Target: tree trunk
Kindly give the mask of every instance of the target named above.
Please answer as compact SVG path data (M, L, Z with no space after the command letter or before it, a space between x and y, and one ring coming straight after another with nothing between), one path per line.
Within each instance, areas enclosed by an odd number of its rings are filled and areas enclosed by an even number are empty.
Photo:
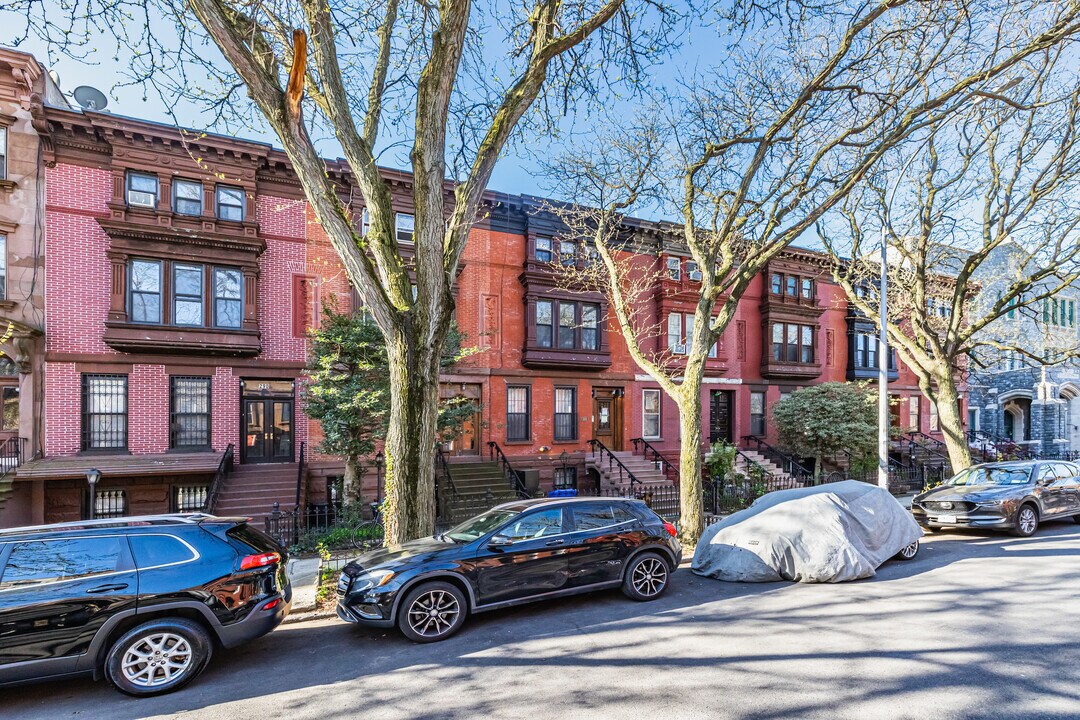
M419 336L404 329L387 338L391 399L388 431L384 448L385 460L384 515L387 544L396 544L433 534L435 519L434 464L438 410L439 359L441 347L420 342Z
M970 451L963 425L963 421L958 406L958 393L951 372L936 378L936 400L939 424L942 431L954 475L972 464Z
M681 388L681 397L678 402L680 418L680 470L679 475L680 497L680 541L688 552L692 553L704 529L702 481L702 445L703 441L700 381L689 378L689 372Z
M354 456L346 456L345 463L345 470L343 480L343 505L350 506L359 506L362 502L362 479L358 459Z

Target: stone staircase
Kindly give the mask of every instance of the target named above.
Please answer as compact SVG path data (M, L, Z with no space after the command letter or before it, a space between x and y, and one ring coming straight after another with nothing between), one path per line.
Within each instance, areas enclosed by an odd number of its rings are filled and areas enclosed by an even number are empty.
M226 475L212 512L220 516L252 517L261 528L261 519L272 512L274 503L279 503L281 510L293 510L296 504L296 489L298 466L295 462L278 464L263 464L239 465Z
M440 483L440 524L456 524L499 504L511 501L518 497L514 488L506 478L500 462L478 462L450 462L447 466L453 484L452 491L450 483Z
M619 459L636 480L643 484L650 485L671 485L670 481L655 463L640 455L635 455L630 451L612 451L612 455ZM585 459L586 467L593 468L600 474L601 488L628 488L631 484L631 479L624 470L620 478L620 468L617 463L610 462L606 455L601 453L587 455Z
M750 460L765 468L775 479L785 483L791 482L793 479L791 475L783 470L780 466L767 458L761 453L754 450L745 449L741 451L741 454L736 455L735 466L736 471L745 476L749 476Z

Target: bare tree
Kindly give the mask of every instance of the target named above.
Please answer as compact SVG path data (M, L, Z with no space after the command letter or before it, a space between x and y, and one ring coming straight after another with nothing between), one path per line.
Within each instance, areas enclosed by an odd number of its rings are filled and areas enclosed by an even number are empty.
M992 92L1017 65L1074 39L1080 29L1077 3L914 2L896 1L869 4L735 3L723 18L723 37L738 37L718 66L685 83L679 94L663 97L636 129L618 130L561 159L550 173L561 195L583 204L561 210L568 226L592 240L604 275L596 279L608 294L612 312L634 360L678 406L680 420L681 531L684 542L695 543L703 528L701 475L702 431L701 387L708 352L725 331L746 288L772 259L846 199L890 152L907 145L908 139L981 100L990 108L1006 101ZM675 363L653 349L656 327L641 312L641 295L650 291L648 275L659 269L641 266L641 251L656 254L663 249L634 230L626 215L655 203L681 221L658 236L692 258L702 273L686 360ZM739 28L769 24L771 33L748 37Z
M916 148L905 148L889 160L909 163L910 171L903 176L882 172L869 180L863 190L851 195L840 213L845 221L820 225L819 234L834 256L849 258L835 263L833 274L857 309L876 321L879 316L879 266L876 253L883 224L889 253L888 341L917 376L921 392L935 404L954 472L972 463L960 408L958 385L970 363L983 364L991 352L1015 351L1034 364L1060 362L1076 356L1075 328L1070 341L1054 348L1052 327L1038 332L1017 332L1017 319L1025 317L1040 325L1042 316L1058 324L1057 295L1080 279L1080 146L1076 133L1080 102L1080 87L1075 74L1076 57L1063 45L1029 56L1003 90L934 126ZM892 194L897 187L902 189L894 204Z
M666 44L667 12L658 0L529 0L519 3L442 0L438 2L286 0L77 0L57 6L54 18L38 0L14 0L7 9L26 18L21 33L37 35L64 51L77 52L106 33L117 37L119 52L130 55L132 79L158 88L163 94L207 103L216 120L236 120L252 110L278 137L314 211L385 338L389 362L391 406L386 444L386 530L389 543L431 534L435 515L433 466L438 410L439 360L454 308L451 290L466 239L482 208L483 195L497 160L523 121L542 123L546 107L564 108L583 98L596 98L608 72L634 83L649 58ZM378 149L394 141L409 145L415 225L413 258L406 263L396 236L390 189L376 163ZM312 140L317 132L326 132L341 149L367 212L369 229L363 235ZM386 138L388 123L397 129Z

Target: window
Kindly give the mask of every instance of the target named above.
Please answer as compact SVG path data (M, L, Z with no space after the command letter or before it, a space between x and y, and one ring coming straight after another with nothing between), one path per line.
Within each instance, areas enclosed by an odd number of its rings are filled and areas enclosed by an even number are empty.
M783 276L778 273L772 273L770 280L770 293L778 295L782 293L783 285Z
M668 348L674 354L686 354L686 347L682 330L682 315L678 313L671 313L668 317Z
M243 221L246 207L245 194L244 189L228 186L216 186L216 213L218 218L231 221Z
M552 347L553 339L553 302L549 300L538 300L536 306L536 327L537 343L539 347L544 347L548 348Z
M969 407L968 412L968 429L971 431L977 431L981 430L980 419L980 409Z
M537 261L544 262L551 262L553 246L551 238L541 238L539 237L535 239L534 257Z
M8 178L6 161L7 157L7 127L0 127L0 180L6 179Z
M801 297L804 299L813 299L813 281L809 278L801 278Z
M127 513L127 504L126 491L122 489L100 489L94 495L94 516L99 519L124 517Z
M216 327L231 328L240 328L242 319L242 274L239 270L223 268L214 268L214 323Z
M5 299L7 296L6 292L7 286L6 280L7 258L7 251L6 242L7 238L5 234L0 234L0 299Z
M186 486L174 488L173 507L173 512L200 512L205 508L209 489L207 485L200 485L198 486Z
M68 538L44 541L24 542L14 544L0 580L0 589L77 579L131 569L130 557L123 537L114 535L102 537Z
M878 350L878 338L874 335L866 333L857 333L854 339L855 344L854 353L854 365L858 368L876 368L878 362L877 358Z
M19 420L20 416L19 405L20 390L18 386L4 386L0 391L0 403L2 403L2 424L0 424L0 429L7 431L15 431L19 430Z
M679 258L675 257L669 257L666 262L667 272L669 278L677 281L681 279L681 262Z
M554 479L553 483L554 489L567 489L576 488L577 484L577 467L560 467L555 469L554 474Z
M577 324L576 318L577 306L573 303L560 303L559 308L559 321L558 340L559 348L566 349L573 349L575 345L576 328Z
M161 309L161 261L133 260L130 265L129 282L129 288L130 318L132 322L157 324L162 322Z
M598 324L599 310L599 306L595 304L583 304L581 308L582 312L581 343L582 349L593 350L599 350L600 345L599 340L599 329Z
M951 316L951 306L944 298L929 297L927 300L927 312L928 316L936 316L944 318Z
M173 322L178 325L200 326L204 324L203 307L203 267L199 265L187 265L178 263L173 265Z
M396 215L395 229L397 242L412 243L414 239L415 223L415 219L412 214L398 213Z
M580 503L574 506L574 531L577 532L593 530L610 527L619 523L610 503Z
M555 389L554 430L554 440L559 441L577 440L576 388L558 387Z
M82 375L82 449L122 449L127 447L128 402L128 379L126 375L107 375L86 374Z
M360 226L360 231L361 237L367 236L370 231L371 224L370 223L370 214L367 208L365 207L361 209Z
M157 175L152 175L132 172L127 174L126 200L128 205L151 208L156 207L159 189Z
M531 436L530 421L530 386L507 386L507 413L506 436L508 441L514 441L529 440Z
M170 447L175 448L208 448L210 444L210 409L211 377L171 377L171 386Z
M659 439L661 430L660 401L660 389L644 389L642 392L642 436L646 439Z
M697 263L693 261L687 261L686 266L687 277L692 281L700 282L702 279L702 273Z
M140 569L144 569L182 563L195 559L196 555L191 548L177 538L169 535L133 535L129 536L129 541L136 565Z
M808 364L814 362L814 330L812 326L793 324L774 323L772 327L772 357L774 361L796 362Z
M577 247L575 243L570 241L560 241L559 246L559 251L560 263L564 266L572 266L576 264L577 256Z
M786 295L790 297L797 297L798 292L797 291L798 278L794 276L786 276Z
M181 214L190 215L202 215L203 193L201 183L177 179L173 183L173 196L174 211Z
M908 426L909 430L916 431L920 430L920 399L916 396L911 396L908 401Z
M532 513L522 517L501 530L498 534L508 538L512 541L526 540L561 534L563 530L563 509L555 508Z
M929 403L929 428L930 432L937 432L940 426L939 425L938 408L935 402L931 400Z
M1061 327L1075 327L1075 300L1068 299L1046 298L1043 304L1043 323Z
M765 436L766 432L765 415L765 392L750 392L750 431L752 435L761 436Z

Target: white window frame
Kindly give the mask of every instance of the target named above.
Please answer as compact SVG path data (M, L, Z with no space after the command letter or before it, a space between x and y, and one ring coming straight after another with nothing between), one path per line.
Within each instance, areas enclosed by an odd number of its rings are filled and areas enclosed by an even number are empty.
M662 399L660 389L642 389L642 438L649 440L657 440L661 438L662 426ZM656 408L655 412L646 412L646 396L652 394L656 396ZM655 435L647 433L648 424L646 418L655 417L656 431Z
M668 257L666 261L666 269L669 279L677 281L681 280L681 259L677 257Z
M0 125L0 180L4 180L8 179L8 168L7 164L8 154L7 142L9 136L8 127L4 125Z
M395 214L395 237L398 243L413 244L415 236L415 216L412 214L399 212ZM407 224L409 227L403 230L403 224ZM403 223L403 218L408 218L408 221ZM403 236L403 232L408 235L407 239Z

